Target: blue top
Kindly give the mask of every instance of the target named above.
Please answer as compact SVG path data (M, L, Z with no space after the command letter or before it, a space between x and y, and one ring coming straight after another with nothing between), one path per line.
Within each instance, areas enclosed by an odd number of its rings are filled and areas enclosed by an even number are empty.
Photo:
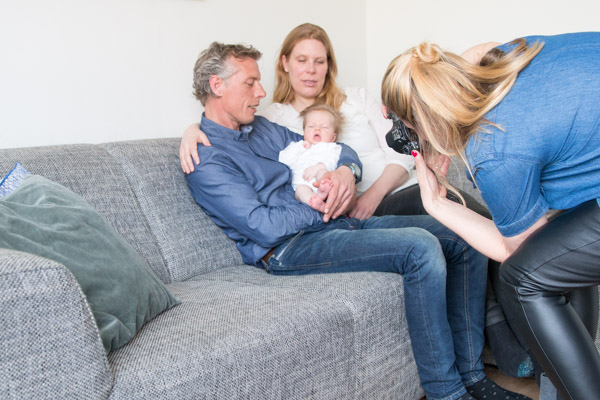
M292 174L289 168L278 161L279 152L292 142L303 140L301 136L258 115L251 124L242 126L239 131L224 127L202 116L201 129L209 137L212 147L197 145L201 162L192 173L185 177L193 197L211 219L222 228L228 237L235 241L245 263L260 266L260 259L272 248L301 231L316 231L324 228L322 214L296 199L291 183ZM355 152L349 147L342 144L342 151L337 165L353 162L362 167Z
M567 34L555 36L538 36L525 38L528 44L540 41L545 43L540 53L519 74L513 87L500 103L484 117L504 129L487 126L488 133L482 131L470 138L465 153L474 173L477 184L499 230L505 237L513 236L527 230L550 209L568 209L590 200L600 199L600 32ZM498 48L508 52L511 47L506 43Z

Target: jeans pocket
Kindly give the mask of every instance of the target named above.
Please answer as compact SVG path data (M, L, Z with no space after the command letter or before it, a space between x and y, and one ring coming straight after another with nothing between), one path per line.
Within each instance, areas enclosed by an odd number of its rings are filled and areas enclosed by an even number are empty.
M267 264L263 262L267 271L270 271L272 267L276 268L281 267L281 261L288 250L304 233L304 230L302 230L292 237L288 239L278 246L276 248L272 255L269 259Z

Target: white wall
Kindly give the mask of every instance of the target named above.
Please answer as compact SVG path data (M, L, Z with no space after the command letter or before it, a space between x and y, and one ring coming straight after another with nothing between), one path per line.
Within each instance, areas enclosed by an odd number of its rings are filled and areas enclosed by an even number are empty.
M268 105L274 84L274 60L283 38L295 26L304 22L313 22L325 28L331 36L340 64L341 84L366 87L365 0L305 0L300 4L273 0L0 0L0 148L6 148L69 143L96 143L117 140L180 136L187 125L200 119L202 108L192 95L192 68L199 53L214 40L230 43L244 42L253 45L263 52L261 67L264 85L269 96L262 103ZM339 13L343 9L344 18L328 18Z
M192 68L198 53L213 41L250 43L264 53L261 68L264 85L269 95L262 105L269 104L274 81L273 72L274 59L284 36L295 26L304 22L313 22L325 28L331 37L338 58L341 86L366 86L373 95L378 96L381 77L390 60L396 55L423 40L433 41L455 52L461 52L474 44L485 41L505 41L528 34L549 34L585 30L600 30L600 2L593 0L573 0L569 2L554 0L459 0L455 1L357 0L306 0L299 2L274 0L0 0L0 148L69 143L96 143L117 140L162 137L178 137L189 123L199 120L202 108L192 95Z
M467 0L445 1L427 0L415 1L367 0L366 17L368 72L367 85L373 95L379 97L380 91L381 79L390 61L397 55L423 41L438 43L443 48L460 54L475 44L492 41L504 43L521 36L532 35L548 35L578 31L600 31L600 2L596 0L486 0Z

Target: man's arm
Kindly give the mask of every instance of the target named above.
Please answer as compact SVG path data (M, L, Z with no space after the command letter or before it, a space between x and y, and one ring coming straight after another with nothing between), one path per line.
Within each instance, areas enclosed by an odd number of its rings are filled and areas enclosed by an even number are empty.
M283 206L272 207L264 203L257 192L249 183L243 171L239 170L227 155L207 151L201 154L202 161L186 179L192 195L196 201L218 225L225 229L227 235L235 240L242 240L247 237L264 248L272 248L288 237L312 225L320 223L320 214L304 204L295 201Z
M479 64L484 55L490 50L501 45L501 43L497 42L486 42L488 43L483 43L472 47L462 53L460 56L472 64Z

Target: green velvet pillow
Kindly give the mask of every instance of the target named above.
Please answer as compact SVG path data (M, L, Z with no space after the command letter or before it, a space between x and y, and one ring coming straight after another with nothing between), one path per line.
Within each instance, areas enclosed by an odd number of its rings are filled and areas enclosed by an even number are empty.
M180 302L153 273L142 258L106 221L97 211L84 200L66 188L41 176L32 175L25 178L12 193L0 199L0 247L39 255L63 264L72 272L84 292L96 320L105 349L107 353L126 344L144 324L159 314Z

